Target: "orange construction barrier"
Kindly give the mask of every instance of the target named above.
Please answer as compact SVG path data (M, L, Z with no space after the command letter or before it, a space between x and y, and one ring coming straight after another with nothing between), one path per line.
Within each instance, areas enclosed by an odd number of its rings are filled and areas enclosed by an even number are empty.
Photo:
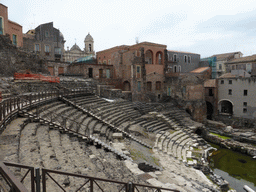
M17 80L38 80L47 82L56 83L60 83L60 79L59 77L51 76L44 76L40 74L24 73L14 73L14 79Z

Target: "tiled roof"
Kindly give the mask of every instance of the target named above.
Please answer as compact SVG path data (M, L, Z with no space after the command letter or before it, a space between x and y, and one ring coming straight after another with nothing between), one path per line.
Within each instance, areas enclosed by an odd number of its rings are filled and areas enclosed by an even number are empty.
M211 68L209 67L201 67L199 68L198 68L192 71L189 72L191 73L201 73Z
M209 79L204 82L204 87L216 87L216 79Z
M225 73L227 74L224 74L217 78L232 78L237 77L237 76L230 73Z
M217 54L212 56L212 57L216 57L217 60L222 60L231 58L234 54L242 53L240 52L231 52L231 53Z
M199 54L190 52L181 51L171 50L167 50L168 52L181 53L194 54L200 55Z
M231 61L225 62L228 64L236 63L251 62L255 62L256 60L256 53L255 55L244 57L242 57L230 60Z

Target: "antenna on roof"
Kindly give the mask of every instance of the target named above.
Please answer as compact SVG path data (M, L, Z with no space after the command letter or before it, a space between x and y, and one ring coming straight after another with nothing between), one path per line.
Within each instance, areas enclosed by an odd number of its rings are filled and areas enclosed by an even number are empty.
M134 39L136 40L136 44L140 43L139 42L139 38L137 37Z

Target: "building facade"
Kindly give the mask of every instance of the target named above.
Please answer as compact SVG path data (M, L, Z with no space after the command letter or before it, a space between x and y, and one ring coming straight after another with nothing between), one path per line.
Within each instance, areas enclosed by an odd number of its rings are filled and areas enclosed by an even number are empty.
M232 115L235 117L251 118L255 118L256 116L256 105L255 101L256 93L256 80L255 78L247 77L239 77L236 75L229 73L226 74L218 78L218 110L220 114L227 115Z
M143 42L134 45L128 46L124 45L111 48L103 51L97 52L97 63L105 65L113 65L112 78L115 87L132 93L132 100L149 101L155 101L161 99L162 95L164 91L164 84L166 63L167 53L166 49L166 45L159 44L147 42Z
M79 46L76 44L71 47L71 49L67 48L64 55L64 60L67 62L71 62L69 63L76 61L78 58L85 57L92 55L94 56L95 55L94 46L94 41L91 35L88 33L89 34L85 37L84 44L85 45L84 50L81 50Z
M192 53L188 52L174 51L168 50L167 53L168 71L168 72L179 73L186 73L191 71L199 67L200 67L200 54Z
M23 47L23 41L22 26L17 23L14 22L8 19L8 7L0 3L0 35L8 35L12 42L12 44L16 45L18 47Z
M51 23L47 23L39 25L38 27L33 30L29 30L23 37L24 44L23 48L28 51L37 53L38 54L43 58L47 60L54 61L64 61L64 44L65 42L63 34L57 29L53 27L53 22L49 22Z
M218 54L211 56L216 58L216 67L217 77L218 77L226 73L227 73L226 67L226 63L231 60L236 59L242 57L243 54L240 52L232 52L230 53Z
M233 59L227 62L226 63L226 68L227 72L231 72L233 70L245 70L245 71L253 76L256 76L256 55L251 55L253 56L242 57Z

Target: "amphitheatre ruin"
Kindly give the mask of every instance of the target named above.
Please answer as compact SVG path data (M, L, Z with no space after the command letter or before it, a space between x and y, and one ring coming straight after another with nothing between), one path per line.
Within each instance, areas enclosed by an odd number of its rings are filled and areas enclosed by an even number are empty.
M25 92L17 97L4 100L1 104L1 119L2 125L0 139L0 161L23 164L29 166L38 167L94 177L134 183L145 184L181 191L220 191L219 187L208 180L206 176L199 170L193 168L194 164L204 166L204 151L211 147L208 143L194 132L203 126L201 123L194 122L186 112L178 107L175 102L148 104L130 102L121 98L113 99L107 99L97 95L97 85L93 80L64 78L58 86L54 87L50 84L20 83L19 87ZM57 182L67 191L75 191L84 181L69 176L53 174ZM47 178L47 191L61 191L55 183ZM106 191L116 191L121 190L116 186L104 183L103 185ZM19 168L10 168L18 178L24 175L25 171ZM25 93L29 86L34 86L33 90L43 89L46 91L29 94ZM24 185L30 189L30 179L24 179ZM86 186L80 191L89 191ZM95 190L99 191L96 185Z

